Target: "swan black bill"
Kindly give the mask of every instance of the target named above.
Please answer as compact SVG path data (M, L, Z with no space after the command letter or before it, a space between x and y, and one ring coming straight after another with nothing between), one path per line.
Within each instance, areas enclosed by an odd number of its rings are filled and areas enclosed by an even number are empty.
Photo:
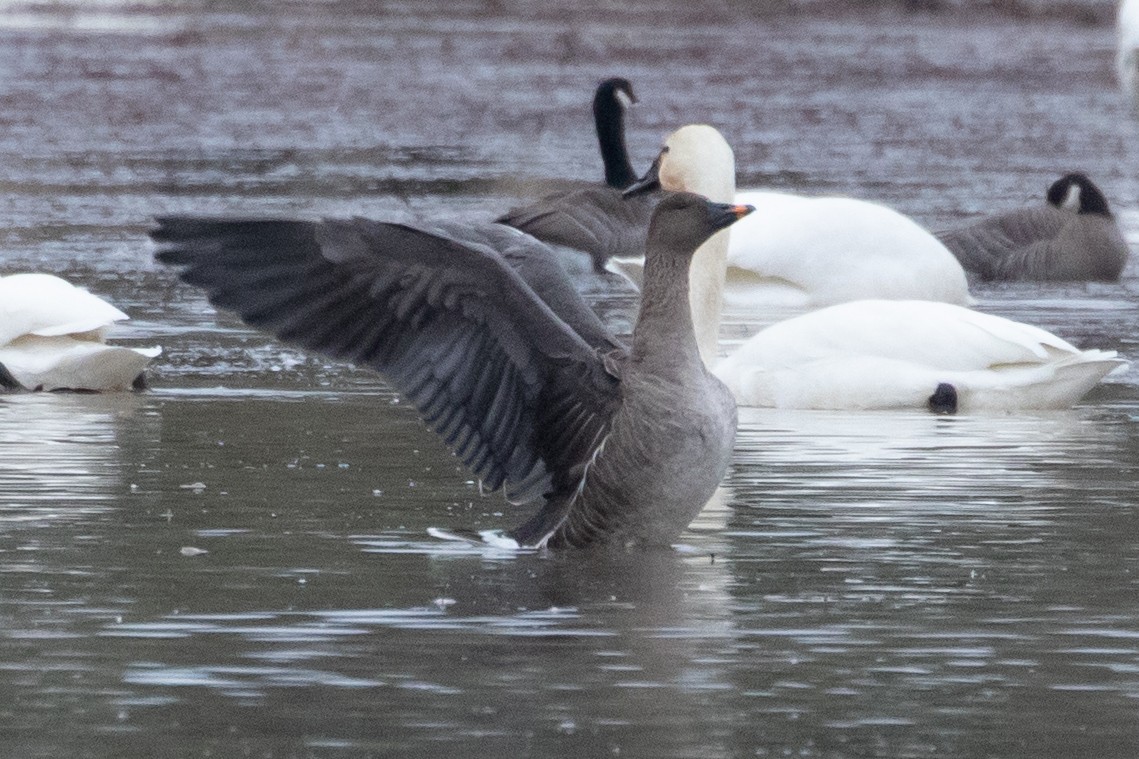
M665 148L642 177L631 184L622 193L622 197L627 198L657 190L661 188L659 174L661 159L667 150L667 148Z
M18 382L4 365L0 362L0 390L7 391L13 391L22 389L22 385Z
M946 383L940 383L928 400L928 407L931 413L942 415L952 415L957 413L958 407L958 395L956 389L952 384Z

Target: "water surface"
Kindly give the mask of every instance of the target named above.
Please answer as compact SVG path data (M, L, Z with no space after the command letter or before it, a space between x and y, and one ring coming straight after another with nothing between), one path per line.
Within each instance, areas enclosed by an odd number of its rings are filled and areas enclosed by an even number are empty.
M1072 411L979 417L743 410L734 465L717 499L673 549L614 556L551 556L445 543L428 536L428 527L506 528L525 518L478 486L376 376L281 347L223 314L153 264L144 233L156 213L488 217L556 182L600 178L588 107L595 82L614 73L632 78L642 102L628 119L635 162L647 165L664 134L685 121L711 121L733 142L742 184L883 200L935 228L1037 200L1062 172L1084 170L1103 186L1133 243L1139 242L1138 126L1114 87L1112 42L1101 3L1071 3L1072 12L1017 19L985 13L777 12L664 2L618 8L596 3L415 5L111 3L8 4L0 18L0 199L4 270L56 271L110 298L134 316L118 340L166 347L147 394L4 396L0 416L0 753L12 757L638 756L671 757L1133 756L1139 743L1139 573L1135 485L1139 480L1139 368L1115 375ZM1139 356L1139 281L1134 260L1120 284L988 286L975 291L981 309L1043 326L1079 344ZM726 343L753 332L763 317L732 313ZM615 324L628 319L628 302L600 300Z

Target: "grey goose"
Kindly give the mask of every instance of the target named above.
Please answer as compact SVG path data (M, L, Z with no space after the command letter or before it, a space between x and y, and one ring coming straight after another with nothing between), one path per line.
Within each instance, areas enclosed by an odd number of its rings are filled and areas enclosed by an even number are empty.
M712 202L691 193L668 194L653 214L646 246L646 272L639 317L628 350L613 342L595 347L549 307L491 245L471 244L415 226L358 219L309 221L163 218L151 234L159 261L178 267L181 279L205 290L210 302L290 344L376 370L415 406L424 420L481 480L486 490L504 489L508 500L537 507L537 513L509 534L521 545L553 548L671 543L712 496L728 465L735 434L736 404L724 385L706 370L698 353L687 296L689 263L703 242L753 209Z

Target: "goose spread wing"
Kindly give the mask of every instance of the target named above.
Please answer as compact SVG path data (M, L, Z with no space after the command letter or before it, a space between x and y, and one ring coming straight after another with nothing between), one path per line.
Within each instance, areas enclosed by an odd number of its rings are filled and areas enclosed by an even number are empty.
M570 470L588 457L605 434L618 401L618 379L606 366L613 367L555 314L494 251L478 245L470 246L408 226L363 220L289 221L240 221L165 218L152 233L159 261L181 267L182 280L205 289L212 304L236 312L244 321L300 347L377 370L418 409L425 420L491 491L504 486L509 499L527 503L563 486Z
M559 262L556 253L537 239L510 226L498 223L477 223L443 220L428 223L418 221L404 226L418 230L428 235L465 247L477 247L483 255L501 257L551 310L588 344L595 349L607 351L624 347L610 332L579 294L570 276Z
M581 189L569 193L549 195L527 206L511 210L496 220L501 223L521 230L546 243L565 246L591 254L595 271L602 272L609 257L637 257L643 255L649 219L659 197L658 192L623 199L621 191L606 187Z

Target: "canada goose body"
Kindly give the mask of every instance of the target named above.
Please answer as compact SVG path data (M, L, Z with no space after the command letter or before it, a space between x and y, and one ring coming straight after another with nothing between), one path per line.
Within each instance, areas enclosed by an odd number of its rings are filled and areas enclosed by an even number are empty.
M632 168L625 142L624 114L628 104L636 102L631 83L622 77L604 80L597 88L593 105L596 132L605 171L605 184L561 193L553 193L525 206L513 209L495 220L519 229L548 244L559 247L562 258L570 263L574 274L607 274L606 262L615 257L638 257L644 255L644 241L649 219L660 196L646 195L625 200L620 192L637 178ZM590 267L575 266L573 251L587 254Z
M1083 280L1115 281L1119 278L1127 262L1128 247L1100 189L1083 174L1073 173L1062 177L1049 187L1044 203L997 214L965 227L939 232L938 237L954 254L969 273L982 280L1078 281Z

